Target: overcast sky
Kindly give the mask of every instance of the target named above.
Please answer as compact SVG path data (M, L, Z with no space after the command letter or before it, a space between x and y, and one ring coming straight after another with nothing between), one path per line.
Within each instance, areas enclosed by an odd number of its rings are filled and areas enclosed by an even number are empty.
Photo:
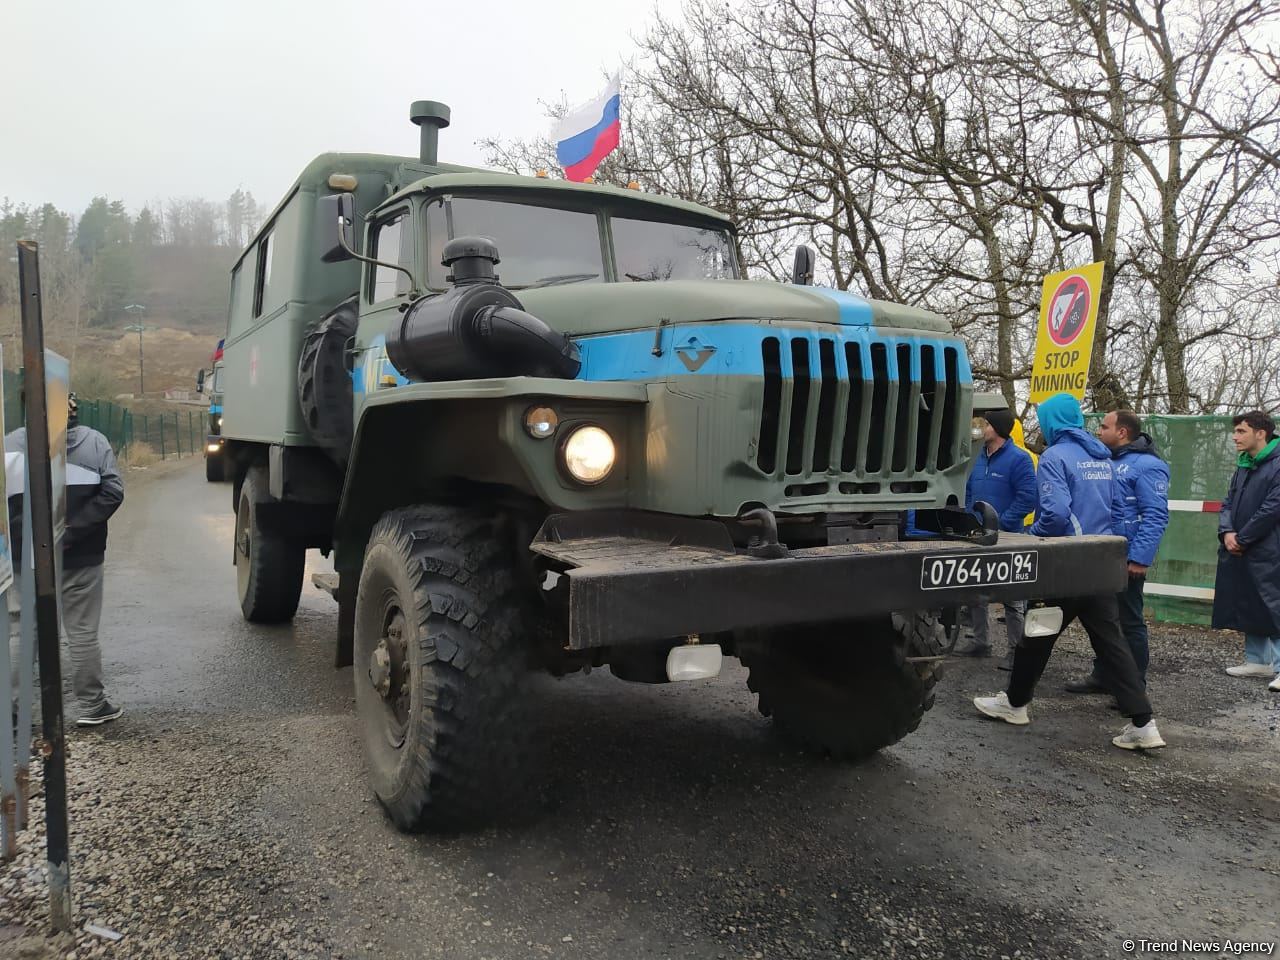
M123 200L132 212L157 199L200 196L220 202L239 186L252 192L260 203L271 207L313 155L330 150L417 155L418 133L407 119L410 101L440 99L452 108L453 124L441 134L440 159L467 164L484 162L476 141L486 136L527 137L550 131L540 101L587 101L602 90L605 74L626 63L655 9L677 16L679 0L591 6L570 0L456 2L389 0L286 2L282 0L4 0L5 54L0 60L0 195L25 203L49 202L78 215L95 194Z

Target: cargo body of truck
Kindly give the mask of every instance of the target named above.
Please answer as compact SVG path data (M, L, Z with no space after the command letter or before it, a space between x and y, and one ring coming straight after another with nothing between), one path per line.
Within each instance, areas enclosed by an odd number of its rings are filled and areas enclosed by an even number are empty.
M234 557L241 610L253 622L287 622L298 605L307 548L333 556L337 664L351 664L369 774L378 798L400 827L453 826L485 814L516 788L536 706L527 678L606 666L620 679L651 683L715 676L723 655L741 658L762 712L801 746L840 758L860 758L914 731L932 700L956 607L975 600L1035 599L1027 630L1056 632L1051 599L1120 589L1126 576L1123 539L1086 536L1053 541L996 533L993 512L963 510L965 482L976 446L971 417L999 400L976 393L964 345L937 315L808 285L803 256L793 285L747 280L740 270L733 224L710 208L629 189L485 172L437 162L435 143L448 108L420 101L410 111L423 137L419 158L329 153L311 162L233 267L223 375L222 443L236 511Z

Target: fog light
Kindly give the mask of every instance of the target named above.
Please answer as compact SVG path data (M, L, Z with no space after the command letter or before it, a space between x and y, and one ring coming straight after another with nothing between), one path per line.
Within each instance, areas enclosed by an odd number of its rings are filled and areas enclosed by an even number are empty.
M613 468L616 458L616 449L611 437L603 428L596 426L584 426L576 429L570 434L562 449L562 457L565 468L574 479L583 484L596 484L605 480Z
M669 652L666 663L666 673L670 681L679 681L715 678L719 674L722 663L721 647L717 644L692 644L674 647Z
M220 452L221 444L211 443L207 445L207 452L212 453L216 453Z
M1023 633L1025 637L1034 638L1054 637L1061 633L1063 626L1063 610L1058 607L1043 606L1029 609L1025 616Z
M524 423L527 434L536 439L548 439L555 433L559 423L558 415L553 408L545 406L536 406L528 409L525 414Z

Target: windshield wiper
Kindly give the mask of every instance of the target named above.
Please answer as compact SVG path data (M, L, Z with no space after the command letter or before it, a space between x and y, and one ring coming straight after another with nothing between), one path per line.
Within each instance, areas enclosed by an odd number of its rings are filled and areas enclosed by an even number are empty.
M517 290L532 289L585 281L599 277L599 273L579 273L573 274L555 275L541 278L528 284L517 286L512 286L508 289Z
M624 276L631 281L640 282L654 282L657 278L654 276L643 276L630 273L625 273Z

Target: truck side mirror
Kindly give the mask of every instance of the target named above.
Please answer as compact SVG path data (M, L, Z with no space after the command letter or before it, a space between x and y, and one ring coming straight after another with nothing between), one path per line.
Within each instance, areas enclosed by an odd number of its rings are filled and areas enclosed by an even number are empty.
M802 244L795 251L792 275L792 283L798 285L812 285L814 276L815 256L811 248Z
M206 371L202 368L198 373L196 379L196 393L203 393L203 390L206 377Z
M348 192L320 197L317 201L316 223L317 243L322 261L326 263L342 262L354 258L354 221L355 211L354 196Z

